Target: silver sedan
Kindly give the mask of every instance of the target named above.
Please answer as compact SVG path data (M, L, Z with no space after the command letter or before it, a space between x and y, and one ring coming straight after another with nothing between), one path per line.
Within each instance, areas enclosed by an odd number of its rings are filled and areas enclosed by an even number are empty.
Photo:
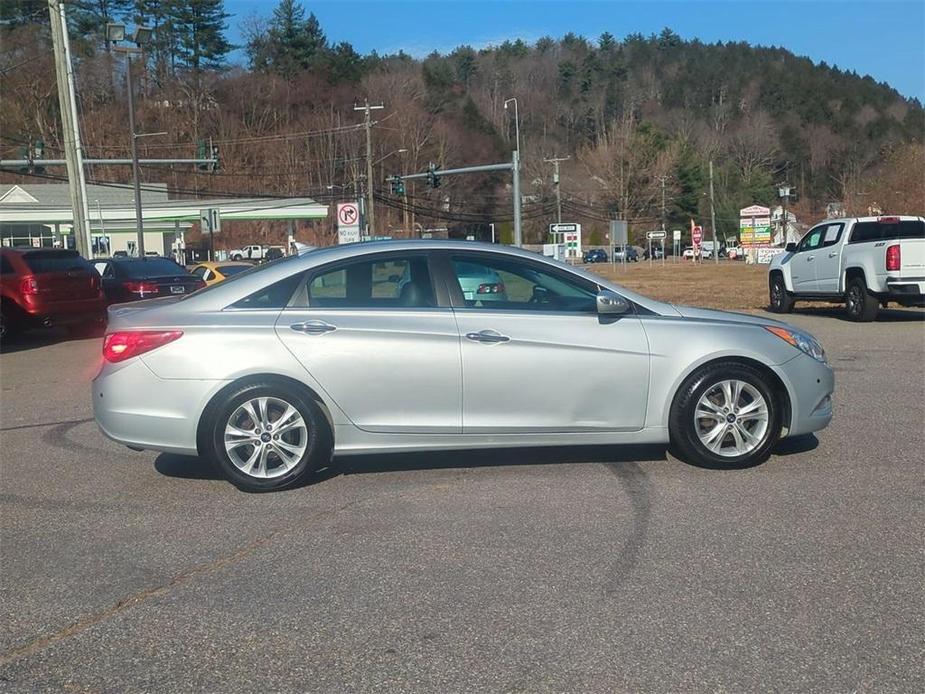
M105 435L130 447L208 457L238 487L256 492L294 485L338 454L560 445L671 443L676 455L692 463L713 467L743 467L763 461L778 439L823 429L831 420L834 379L823 350L813 337L789 325L761 317L676 306L648 299L591 274L522 250L466 242L390 241L339 246L290 257L248 271L185 297L169 297L111 307L101 370L91 386L95 417ZM476 265L504 292L472 293L468 277Z

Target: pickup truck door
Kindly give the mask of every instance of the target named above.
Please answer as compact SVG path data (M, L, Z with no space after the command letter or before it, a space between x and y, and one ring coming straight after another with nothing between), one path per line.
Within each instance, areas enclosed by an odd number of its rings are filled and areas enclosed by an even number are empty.
M841 257L844 240L846 236L844 222L837 222L818 226L823 229L821 248L815 252L815 261L816 291L826 293L836 293L840 291L839 284L841 273Z
M791 263L791 278L794 293L813 293L819 291L816 287L816 264L821 247L824 230L827 225L821 225L812 229L802 238L797 247L795 255Z

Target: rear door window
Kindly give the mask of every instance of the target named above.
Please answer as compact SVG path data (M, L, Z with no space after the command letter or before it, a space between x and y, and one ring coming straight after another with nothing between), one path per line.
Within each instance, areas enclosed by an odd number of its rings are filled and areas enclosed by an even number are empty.
M324 269L313 275L308 284L308 302L310 307L347 308L423 308L436 306L434 293L426 256L376 258L356 260L330 269Z
M89 272L91 268L88 262L75 251L50 251L27 253L23 254L23 259L33 273L37 274L57 272L65 272L80 271Z
M844 225L843 223L834 223L828 225L825 230L823 241L823 246L827 247L835 245L839 241Z

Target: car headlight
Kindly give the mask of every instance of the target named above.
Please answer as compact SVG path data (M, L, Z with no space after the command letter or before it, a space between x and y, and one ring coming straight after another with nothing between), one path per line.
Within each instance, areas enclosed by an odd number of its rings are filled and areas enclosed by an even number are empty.
M777 326L764 326L766 330L774 334L813 358L823 363L827 363L826 354L821 344L814 338L808 334L794 329Z

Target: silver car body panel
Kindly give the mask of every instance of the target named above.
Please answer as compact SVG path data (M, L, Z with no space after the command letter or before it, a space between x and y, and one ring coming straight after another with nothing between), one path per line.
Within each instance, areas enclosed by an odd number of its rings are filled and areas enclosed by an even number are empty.
M594 274L523 250L468 242L436 241L393 241L345 245L317 250L241 275L180 300L158 299L111 307L109 331L132 329L180 329L183 338L116 365L105 361L92 387L94 414L105 435L133 447L196 455L198 424L207 406L222 390L246 378L273 377L290 379L309 387L326 411L335 432L337 453L561 445L666 443L671 402L682 382L701 365L722 358L749 359L774 371L790 398L789 436L825 428L832 416L833 371L761 327L786 324L763 317L669 305L637 294ZM354 309L315 308L235 309L229 306L272 283L309 269L368 254L408 250L488 251L553 266L618 293L637 305L637 313L606 322L591 314L458 308ZM472 342L466 334L491 329L511 339L498 345ZM337 328L329 332L308 335L290 326L319 320Z

